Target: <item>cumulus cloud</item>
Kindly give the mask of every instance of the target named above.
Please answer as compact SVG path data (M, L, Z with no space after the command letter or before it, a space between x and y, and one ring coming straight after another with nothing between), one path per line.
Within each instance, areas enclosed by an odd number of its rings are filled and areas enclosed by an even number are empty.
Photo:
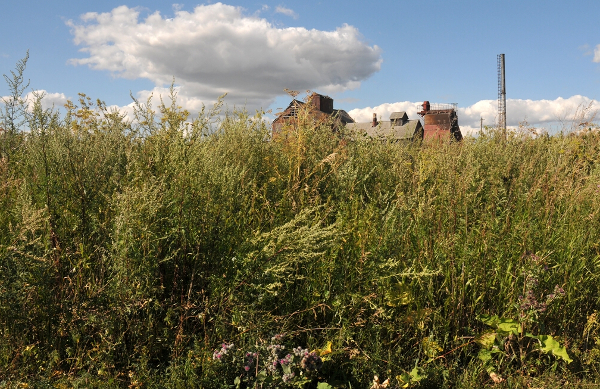
M280 13L293 18L297 20L298 16L292 9L286 8L282 6L277 6L275 10L276 13Z
M66 104L68 99L64 93L49 93L45 90L42 89L38 90L33 90L22 96L23 99L28 106L31 111L33 104L39 96L42 96L41 104L43 109L58 108L62 108ZM12 96L0 96L0 104L4 104L6 102L12 101Z
M593 62L597 62L596 63L600 62L600 44L595 47L594 54Z
M303 90L340 91L358 87L361 82L381 68L381 50L377 45L369 46L355 27L346 24L331 31L309 30L301 27L277 28L265 19L246 15L243 8L218 3L198 6L191 12L176 9L174 18L166 18L156 11L140 21L140 9L120 6L107 13L90 12L82 15L80 21L68 21L75 42L87 56L69 60L73 65L86 65L93 69L111 72L114 76L131 79L146 78L155 84L154 92L160 92L171 83L174 76L179 89L179 97L191 105L183 107L190 109L202 103L210 104L223 93L228 93L227 104L244 105L249 109L269 106L284 89Z
M418 119L417 112L422 108L417 106L423 103L422 102L418 103L414 102L404 101L405 102L385 103L375 107L370 107L353 109L347 112L356 122L370 122L373 117L373 113L376 113L379 120L389 120L390 114L394 112L398 112L405 111L410 119Z
M43 95L41 103L43 109L54 108L61 108L67 103L68 99L64 93L50 93L44 90L39 90L35 91L38 95ZM33 102L35 98L34 93L30 92L25 96L26 100Z
M580 95L576 95L566 99L560 97L554 100L531 100L507 99L507 127L517 127L522 123L526 122L530 125L542 127L554 125L567 130L574 128L582 121L586 121L594 117L594 113L600 110L600 102ZM464 134L476 133L480 127L482 117L484 126L495 126L497 121L497 100L482 100L470 106L458 108L458 117L461 130ZM372 120L372 114L377 113L379 120L389 120L390 113L400 111L406 111L409 118L414 119L418 118L417 112L421 109L422 102L405 102L387 103L372 107L354 109L347 112L358 122L367 122Z

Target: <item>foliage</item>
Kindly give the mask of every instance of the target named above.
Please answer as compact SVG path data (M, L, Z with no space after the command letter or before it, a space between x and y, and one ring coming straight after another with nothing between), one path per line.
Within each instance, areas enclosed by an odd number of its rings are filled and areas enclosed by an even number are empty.
M533 353L537 354L537 366L543 368L549 367L542 364L544 360L540 354L549 354L570 364L573 360L569 356L566 349L551 335L540 334L537 326L540 322L541 317L547 310L549 305L564 295L564 290L556 284L553 292L544 296L539 293L539 284L543 271L547 271L548 267L543 263L543 259L534 254L525 256L524 260L530 263L525 265L523 295L519 296L517 308L519 312L517 319L507 318L482 314L478 319L495 330L482 333L476 338L476 342L482 347L478 354L478 358L486 364L486 369L495 381L503 380L496 372L515 362L522 368L526 367L532 369L530 361ZM544 297L546 301L539 301Z
M507 138L492 130L458 144L428 143L417 145L354 139L301 113L285 137L273 140L263 114L250 115L245 111L222 112L222 101L194 117L177 105L175 88L169 102L136 101L133 122L84 95L67 105L66 113L42 108L40 95L17 117L3 110L2 123L18 120L15 133L3 132L0 170L0 387L19 385L224 388L233 385L241 364L219 364L211 357L221 343L234 344L240 352L266 352L273 334L286 333L288 346L317 351L330 341L332 353L306 387L371 387L376 376L389 386L466 387L493 385L474 338L503 352L490 355L504 385L526 386L528 382L599 381L600 337L595 313L599 311L600 237L600 136L593 131L576 136L537 136L509 133ZM23 94L18 68L11 96ZM301 359L293 359L295 374L299 377ZM558 304L548 302L558 284L553 300L565 291ZM514 351L503 348L511 334ZM283 367L271 379L283 380ZM494 334L483 336L490 323Z
M270 342L261 342L253 346L250 351L242 352L236 349L233 344L224 343L221 348L213 353L213 359L219 363L233 365L228 367L237 370L233 382L237 388L256 388L260 387L275 388L284 388L305 387L311 384L315 384L317 388L327 387L327 382L318 382L319 373L323 367L324 357L331 353L331 345L321 350L309 351L300 347L293 347L284 345L285 335L278 334L272 337Z

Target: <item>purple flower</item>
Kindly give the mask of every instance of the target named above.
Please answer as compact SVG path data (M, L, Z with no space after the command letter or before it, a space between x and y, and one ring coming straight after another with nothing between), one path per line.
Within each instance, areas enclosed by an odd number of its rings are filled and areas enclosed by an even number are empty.
M282 341L285 337L285 334L276 334L271 338L272 342L278 342Z
M294 373L290 373L288 374L284 374L282 377L283 382L286 383L290 382L293 378L295 375Z
M213 353L213 359L217 360L221 360L224 355L228 354L228 351L234 347L234 346L233 342L232 344L223 343L220 350Z
M293 356L291 354L287 354L285 358L281 359L279 362L282 366L290 364L292 362Z
M310 352L312 353L307 353L301 361L300 364L301 367L309 371L318 370L322 367L323 363L321 358L314 352Z
M303 357L304 355L308 354L308 350L306 349L302 349L300 346L293 349L293 351L294 355L299 357Z

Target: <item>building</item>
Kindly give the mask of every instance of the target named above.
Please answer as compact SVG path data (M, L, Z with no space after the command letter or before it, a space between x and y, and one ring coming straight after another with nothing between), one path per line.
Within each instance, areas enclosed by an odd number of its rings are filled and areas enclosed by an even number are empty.
M356 123L345 110L333 109L333 99L324 95L313 93L303 101L295 99L288 106L272 123L273 134L274 138L287 126L294 126L301 120L310 121L314 124L326 124L335 131L345 126L348 132L358 135L363 135L374 139L402 141L408 141L428 139L452 139L458 141L463 140L458 124L456 104L430 104L428 100L418 107L423 109L417 114L424 119L409 119L406 112L393 112L388 121L379 121L375 112L371 122L363 123Z
M306 114L310 116L314 122L328 123L335 130L349 123L355 123L345 110L338 110L333 108L333 99L327 96L316 93L312 93L306 100L306 102L294 99L284 111L279 114L272 124L274 137L287 125L292 125L297 124L300 113L305 110Z
M421 106L422 110L417 114L423 118L424 126L423 139L445 139L452 138L457 141L461 141L463 137L458 124L457 112L457 104L430 104L429 101L424 101Z
M376 113L373 113L373 122L347 124L345 128L358 134L370 137L374 139L404 141L411 141L417 139L422 139L423 135L423 127L419 119L410 120L405 111L401 112L393 112L390 116L390 121L378 121Z

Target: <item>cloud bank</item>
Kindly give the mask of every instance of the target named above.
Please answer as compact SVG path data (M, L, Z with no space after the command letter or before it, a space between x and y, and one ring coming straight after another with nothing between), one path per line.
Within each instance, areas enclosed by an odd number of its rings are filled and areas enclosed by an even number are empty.
M35 100L35 94L43 96L41 103L43 109L58 109L64 107L68 100L67 96L63 93L50 93L45 90L35 90L37 91L27 93L24 97L31 105Z
M310 30L300 27L278 28L263 18L246 15L243 8L218 3L198 6L191 12L176 9L174 18L166 18L156 11L140 21L140 9L120 6L107 13L90 12L82 15L79 21L68 21L75 42L87 56L70 60L71 65L88 65L92 69L111 72L114 76L130 79L148 79L156 85L154 91L143 91L141 96L152 92L162 93L175 77L180 98L185 101L185 108L195 111L201 109L202 103L211 104L221 94L228 93L227 104L244 105L250 109L268 107L285 88L296 90L318 90L328 93L355 88L364 80L379 70L382 62L381 50L377 45L369 46L355 27L346 24L331 31ZM295 12L281 7L278 12L294 17Z
M600 111L600 102L577 94L567 99L560 97L554 100L531 100L507 99L507 127L517 127L522 123L526 122L530 125L541 127L552 126L569 129L574 121L587 120L593 118L595 112ZM480 129L480 119L483 118L483 126L495 126L497 121L497 100L482 100L466 108L458 107L458 117L461 130L464 134L475 133ZM372 120L372 114L376 113L381 120L389 120L390 113L400 111L406 111L409 118L414 119L418 118L417 112L421 109L422 102L406 102L386 103L378 106L354 109L347 112L358 122L367 122Z
M33 108L33 105L39 96L42 96L41 103L42 109L60 109L67 103L68 99L64 93L50 93L42 89L34 90L29 92L22 96L22 97L30 112ZM0 105L4 105L4 102L8 102L12 101L12 96L0 96Z

